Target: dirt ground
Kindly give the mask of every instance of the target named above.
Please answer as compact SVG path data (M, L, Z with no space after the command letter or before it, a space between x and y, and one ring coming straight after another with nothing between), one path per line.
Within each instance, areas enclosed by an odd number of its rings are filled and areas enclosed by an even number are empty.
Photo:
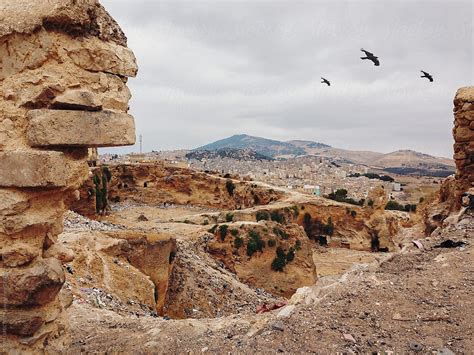
M461 222L421 241L424 250L419 249L411 243L407 243L400 254L389 255L381 262L356 268L338 279L332 276L320 278L315 286L300 289L292 298L289 305L281 309L259 315L236 315L213 319L188 320L168 320L146 317L121 316L113 312L74 302L70 309L73 343L69 353L84 352L190 354L213 353L308 353L327 354L344 353L449 354L472 353L474 348L473 333L474 319L472 294L474 282L474 264L472 238L474 234L474 216L466 216ZM448 239L463 241L467 244L456 248L433 248L441 242Z

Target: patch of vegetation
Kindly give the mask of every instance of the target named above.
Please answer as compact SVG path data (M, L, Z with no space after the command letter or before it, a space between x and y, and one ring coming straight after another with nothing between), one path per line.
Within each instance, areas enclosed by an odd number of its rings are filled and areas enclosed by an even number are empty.
M268 240L268 243L267 243L269 247L274 247L276 245L276 241L273 239Z
M235 229L231 229L231 231L230 231L232 236L236 237L238 234L238 230L234 228Z
M300 250L301 248L301 240L297 240L295 244L295 248L296 250Z
M319 240L319 236L322 234L329 235L329 236L333 235L335 226L334 225L331 217L329 217L326 224L316 219L313 219L309 213L305 213L303 220L303 227L308 237L313 240Z
M228 231L228 226L224 224L225 225L220 225L219 228L219 232L221 241L224 241Z
M286 255L284 251L281 247L278 247L276 250L276 256L271 265L272 270L281 272L283 271L285 266L286 266Z
M226 188L230 196L233 196L235 188L235 184L231 181L233 180L227 180L226 183Z
M256 218L257 222L261 220L269 220L270 218L270 214L266 211L257 211L256 216Z
M286 231L278 227L274 227L273 230L274 234L281 238L282 239L287 240L289 237L288 233L286 233Z
M227 213L225 218L226 222L232 222L234 218L234 214L232 213Z
M207 219L203 221L202 224L203 225L208 225L209 223L209 222Z
M265 243L264 242L257 231L253 230L252 229L249 233L249 240L247 246L247 254L248 256L252 256L256 251L258 251L262 252L264 247L265 247Z
M364 206L363 205L365 201L364 199L357 201L351 198L347 197L347 193L348 193L346 189L339 189L327 195L327 198L340 202L348 203L351 204L355 205Z
M111 174L107 167L102 168L102 176L94 175L93 180L95 185L96 207L96 213L105 213L108 205L108 183L111 178Z
M375 202L371 199L369 199L367 203L367 204L369 207L373 207L374 203Z
M352 210L351 209L350 213L353 218L355 218L357 214L356 211Z
M385 175L381 175L374 173L366 173L362 174L358 173L356 173L348 175L348 177L357 177L364 176L370 179L378 179L384 181L393 182L394 180L391 176Z
M292 247L291 246L287 254L286 255L286 262L288 263L294 260L295 256L295 249Z
M238 249L243 246L244 242L244 239L242 237L238 236L236 236L234 240L234 246L237 250Z
M283 214L276 210L272 211L270 216L272 221L274 221L281 224L285 222L285 218Z
M396 201L390 200L392 201L388 201L385 207L385 210L396 210L408 212L416 212L417 205L415 204L409 204L403 205L399 203Z

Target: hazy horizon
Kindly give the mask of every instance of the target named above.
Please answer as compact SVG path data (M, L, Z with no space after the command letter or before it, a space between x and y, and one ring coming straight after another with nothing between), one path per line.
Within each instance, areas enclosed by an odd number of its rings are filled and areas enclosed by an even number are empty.
M136 117L137 135L143 134L144 151L158 150L191 149L238 133L284 141L293 140L310 140L345 149L378 151L384 153L402 149L410 149L437 156L452 157L452 102L457 88L472 84L473 64L472 41L472 1L466 1L308 1L209 1L205 2L105 0L103 4L121 26L129 39L128 44L137 57L139 68L138 78L128 80L132 95L130 113ZM361 60L361 46L380 56L380 68ZM137 146L100 150L110 152L139 151ZM421 78L420 68L434 75L434 83ZM331 88L319 83L321 75L332 82Z

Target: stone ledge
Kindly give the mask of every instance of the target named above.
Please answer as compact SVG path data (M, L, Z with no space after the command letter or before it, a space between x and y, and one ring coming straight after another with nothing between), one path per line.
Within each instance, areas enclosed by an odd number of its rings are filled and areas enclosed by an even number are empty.
M34 147L62 146L83 147L103 147L133 145L135 142L135 128L133 116L123 113L118 113L111 111L99 111L95 112L71 110L33 110L29 112L29 126L27 132L29 144Z
M79 174L87 176L87 166L84 161L78 161L71 158L62 152L50 151L0 151L0 187L65 187Z

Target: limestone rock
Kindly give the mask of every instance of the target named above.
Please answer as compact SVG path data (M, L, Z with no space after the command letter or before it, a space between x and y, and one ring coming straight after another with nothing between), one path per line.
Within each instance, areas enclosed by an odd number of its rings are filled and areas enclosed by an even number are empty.
M35 259L39 254L39 250L27 244L22 244L1 248L0 251L1 262L4 266L9 267L16 267L25 265L29 263Z
M28 268L18 269L9 269L1 271L0 286L0 302L5 306L35 306L44 305L54 300L61 287L64 282L64 274L61 264L57 259L51 258L38 261Z
M55 109L64 109L93 111L97 111L102 109L102 105L95 95L91 92L87 90L73 89L66 92L55 97L52 102L52 107Z
M113 146L130 145L135 143L135 129L133 117L127 114L108 111L89 112L85 111L65 110L32 110L29 114L30 121L27 133L29 144L34 147L55 146L75 146L90 147Z
M66 186L72 182L77 174L87 177L87 166L85 162L74 160L62 152L52 151L4 151L0 152L0 186L7 187L61 187Z

